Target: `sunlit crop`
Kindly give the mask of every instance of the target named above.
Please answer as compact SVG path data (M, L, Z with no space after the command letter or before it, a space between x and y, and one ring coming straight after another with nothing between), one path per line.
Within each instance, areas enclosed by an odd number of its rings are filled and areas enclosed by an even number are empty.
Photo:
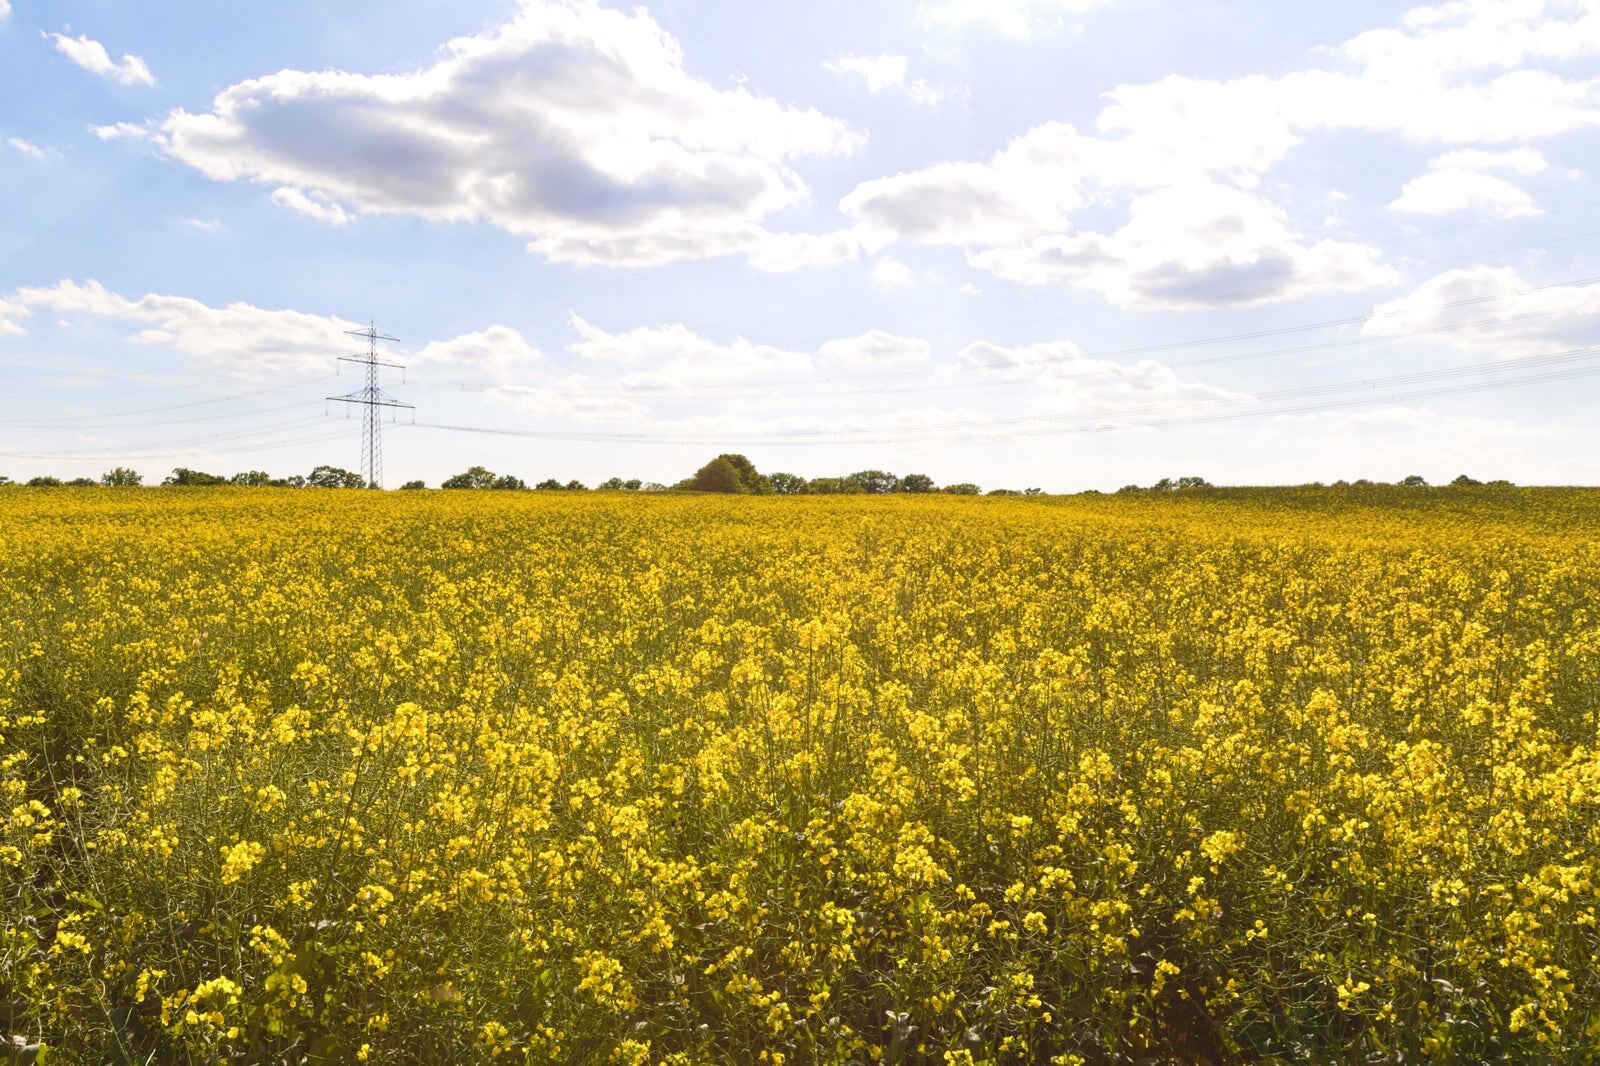
M0 1040L53 1062L621 1062L1590 1061L1600 1054L1600 860L1600 494L1572 491L1378 489L1021 500L896 497L815 499L171 490L0 490Z

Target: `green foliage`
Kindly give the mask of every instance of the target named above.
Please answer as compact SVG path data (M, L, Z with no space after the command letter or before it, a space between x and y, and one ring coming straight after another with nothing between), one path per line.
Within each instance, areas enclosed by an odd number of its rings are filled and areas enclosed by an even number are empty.
M929 493L937 491L934 480L926 474L916 473L906 475L900 479L900 491L911 493Z
M832 477L823 477L810 480L807 484L807 492L811 494L824 495L861 494L863 490L860 485L846 478Z
M1413 474L1405 477L1398 483L1402 486L1409 488L1423 488L1428 487L1428 483L1422 476Z
M139 487L142 483L142 477L138 472L128 468L118 466L102 474L99 483L108 487Z
M724 453L711 460L691 477L675 486L684 490L730 494L770 494L773 490L770 481L759 473L747 457L734 453Z
M945 485L941 492L954 495L979 495L982 489L976 483L966 482Z
M316 466L306 480L307 487L316 488L332 488L357 489L366 487L366 480L362 475L345 469L328 465Z
M199 471L184 467L177 467L161 484L172 486L199 487L222 485L227 483L227 478L219 475Z
M263 487L272 485L274 480L267 472L258 470L235 473L230 480L231 484L238 486L251 487Z
M899 479L892 474L881 470L869 469L847 475L845 480L859 486L863 493L877 495L895 493L899 488Z
M401 487L402 490L420 490L426 488L426 482L420 479L416 479L405 482Z
M489 489L495 486L497 475L481 465L475 465L465 471L449 477L441 483L441 489Z
M742 472L730 459L728 455L720 455L704 466L689 480L685 487L691 490L700 492L730 494L744 494L749 492Z

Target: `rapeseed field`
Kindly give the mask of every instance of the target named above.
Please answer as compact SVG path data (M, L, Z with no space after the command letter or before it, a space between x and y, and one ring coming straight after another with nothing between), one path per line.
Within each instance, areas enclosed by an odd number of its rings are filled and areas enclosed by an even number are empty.
M62 1063L271 1062L965 1063L1594 1061L1600 1054L1600 750L1600 492L1375 488L1028 499L686 497L592 494L209 490L0 490L0 1020L1 1060Z

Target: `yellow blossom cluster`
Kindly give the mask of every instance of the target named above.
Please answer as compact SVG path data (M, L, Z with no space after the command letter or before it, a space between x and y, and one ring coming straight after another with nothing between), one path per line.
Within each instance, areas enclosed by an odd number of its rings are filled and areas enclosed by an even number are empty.
M710 498L600 494L0 490L0 1040L58 1062L699 1062L1592 1061L1600 1056L1600 492L1490 489L1315 489L1074 498Z

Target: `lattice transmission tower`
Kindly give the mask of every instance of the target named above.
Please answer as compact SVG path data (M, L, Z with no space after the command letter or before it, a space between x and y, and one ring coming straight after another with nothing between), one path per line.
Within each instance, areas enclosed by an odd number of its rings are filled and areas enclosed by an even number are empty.
M380 333L372 323L368 329L345 331L350 335L367 339L367 351L362 355L340 357L341 361L352 362L365 367L366 387L342 396L329 396L328 400L365 406L362 467L368 488L382 488L381 422L379 409L384 407L410 409L415 406L397 400L379 387L379 367L404 369L404 365L379 359L378 341L399 342L397 338Z

